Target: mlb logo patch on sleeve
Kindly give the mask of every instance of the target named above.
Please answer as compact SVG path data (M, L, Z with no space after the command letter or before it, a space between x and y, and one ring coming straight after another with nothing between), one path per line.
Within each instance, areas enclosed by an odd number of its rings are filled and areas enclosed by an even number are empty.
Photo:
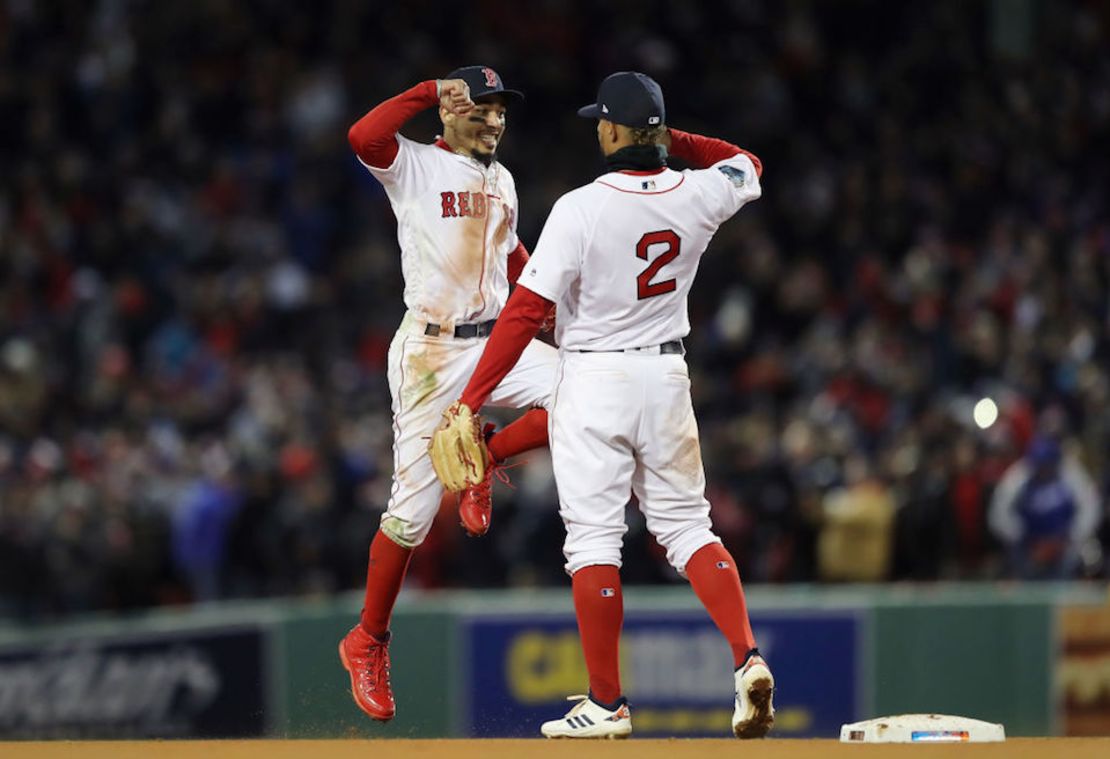
M724 165L717 168L724 174L735 187L743 187L746 182L746 171L736 168L732 166Z

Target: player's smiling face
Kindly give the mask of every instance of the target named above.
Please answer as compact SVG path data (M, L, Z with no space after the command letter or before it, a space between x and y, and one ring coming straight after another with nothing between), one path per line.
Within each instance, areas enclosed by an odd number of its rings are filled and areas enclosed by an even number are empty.
M471 156L485 163L492 161L506 128L506 107L504 99L499 96L489 96L476 100L475 107L468 113L461 116L454 116L449 122L445 120L445 141L455 150Z

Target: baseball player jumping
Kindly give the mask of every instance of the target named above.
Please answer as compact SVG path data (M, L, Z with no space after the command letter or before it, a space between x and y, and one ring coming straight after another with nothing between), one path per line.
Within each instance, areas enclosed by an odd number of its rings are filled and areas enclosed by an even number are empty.
M632 733L630 710L621 690L617 652L624 611L619 573L625 506L633 491L652 534L666 550L668 561L685 576L732 648L735 666L734 734L742 738L763 737L773 725L773 675L756 647L735 562L711 530L699 441L682 338L688 334L687 298L701 257L719 226L761 193L759 159L730 143L666 128L662 91L649 76L623 71L603 80L596 103L580 109L581 116L598 119L597 135L610 172L560 198L551 211L536 248L458 404L465 422L467 409L477 410L530 344L550 304L558 302L560 359L550 418L550 440L561 515L568 530L564 550L591 689L564 717L541 725L545 737L622 738ZM436 433L432 454L474 446L476 426L449 417ZM698 169L676 172L665 165L668 150Z
M519 92L505 89L499 75L490 67L472 66L453 71L445 80L426 81L376 106L351 127L348 138L361 163L383 184L397 219L407 310L388 352L388 380L392 398L394 471L389 504L370 547L364 604L359 623L341 641L338 654L349 674L354 701L369 717L385 721L395 716L395 705L389 678L389 620L413 550L425 539L444 495L426 452L427 443L448 404L459 395L528 256L516 233L518 200L513 177L496 159L496 151L506 129L506 106ZM488 396L492 405L531 409L490 439L475 467L483 472L464 487L458 505L462 525L472 535L484 535L490 524L491 478L499 460L547 443L547 409L557 363L556 350L538 340L524 350L519 363ZM416 114L438 104L444 135L433 144L419 144L398 134L398 129Z

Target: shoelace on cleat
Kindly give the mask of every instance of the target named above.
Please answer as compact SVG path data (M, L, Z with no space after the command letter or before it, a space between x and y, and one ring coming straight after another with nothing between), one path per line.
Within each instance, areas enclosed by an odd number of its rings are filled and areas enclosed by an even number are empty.
M486 477L479 483L471 488L484 496L489 496L492 488L492 480L495 476L499 481L510 489L515 490L507 470L521 466L526 462L520 461L507 465L496 463L490 464L489 472L491 476Z
M383 670L388 679L390 668L390 663L388 647L383 644L371 642L366 646L365 659L368 665L364 668L360 668L359 677L371 690L376 690L379 679ZM379 654L374 653L374 648L381 649Z
M568 717L576 715L578 712L583 710L588 700L588 695L576 695L567 697L567 701L578 701L568 712L566 716Z
M514 490L515 488L508 473L508 470L523 466L528 461L524 460L519 460L509 464L495 463L491 464L491 472L501 483ZM488 487L492 484L492 479L488 478L482 482Z

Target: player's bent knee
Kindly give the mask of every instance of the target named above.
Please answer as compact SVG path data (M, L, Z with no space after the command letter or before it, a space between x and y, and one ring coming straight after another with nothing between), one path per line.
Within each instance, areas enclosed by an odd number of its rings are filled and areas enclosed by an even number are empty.
M703 526L699 526L694 529L681 532L667 538L659 538L659 542L665 549L667 553L667 560L681 576L685 577L685 567L694 554L707 545L721 542L719 538L709 529Z
M575 553L565 552L566 559L565 568L566 572L570 577L583 568L594 565L611 565L619 569L622 565L619 549L615 551L586 551Z
M410 522L388 514L382 516L380 531L396 544L402 547L412 549L421 544L430 530L431 524L423 526L417 526Z

